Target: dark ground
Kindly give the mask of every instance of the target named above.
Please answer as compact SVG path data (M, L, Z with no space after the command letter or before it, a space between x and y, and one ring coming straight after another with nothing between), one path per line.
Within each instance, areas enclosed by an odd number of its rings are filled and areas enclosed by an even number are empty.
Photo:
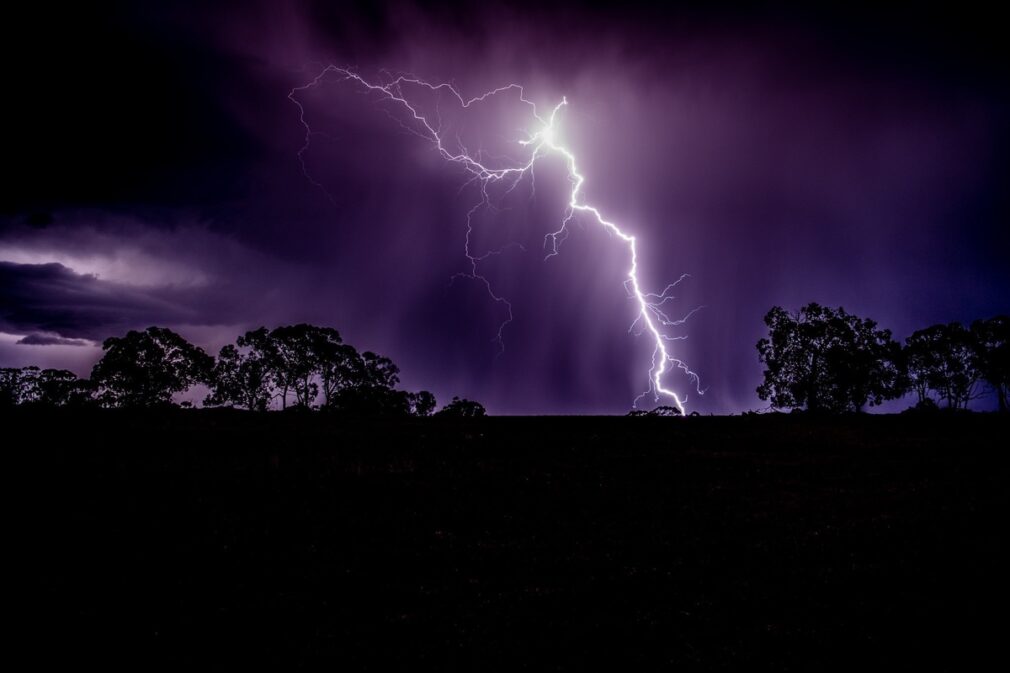
M493 418L470 422L342 422L310 414L254 415L225 411L63 413L22 410L2 417L8 466L27 461L10 472L14 526L23 528L24 569L7 572L16 592L27 596L23 639L39 669L53 662L151 667L271 665L279 670L307 666L347 670L398 668L585 670L594 664L634 671L668 668L812 670L887 665L958 669L1006 654L1008 421L991 415L824 418L785 416L710 418Z

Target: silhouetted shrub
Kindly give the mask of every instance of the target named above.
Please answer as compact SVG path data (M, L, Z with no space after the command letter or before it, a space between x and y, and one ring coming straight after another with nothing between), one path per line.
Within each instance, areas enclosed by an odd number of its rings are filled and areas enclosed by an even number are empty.
M916 404L904 410L902 413L931 414L939 412L939 407L933 399L929 397L926 397L917 401Z
M423 390L416 393L408 393L408 400L410 407L411 414L415 416L422 417L431 416L435 409L437 404L435 396L428 391Z
M325 409L329 412L341 415L357 417L405 417L410 415L411 411L408 393L388 388L374 386L347 387L336 392Z

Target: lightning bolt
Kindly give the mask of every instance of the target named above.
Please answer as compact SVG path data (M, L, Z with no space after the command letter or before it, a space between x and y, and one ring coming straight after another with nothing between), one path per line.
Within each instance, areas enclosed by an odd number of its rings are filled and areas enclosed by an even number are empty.
M513 319L512 306L508 300L495 292L489 280L479 272L479 263L490 256L501 254L505 248L476 255L470 250L474 215L483 208L493 208L489 187L498 183L506 187L505 194L511 193L527 175L532 188L534 166L539 159L552 153L561 157L566 164L571 190L560 226L545 236L546 260L558 254L559 248L568 235L568 226L578 213L589 216L608 232L626 245L631 259L624 286L639 312L628 332L649 333L655 344L648 376L648 388L634 399L634 406L650 395L656 403L665 395L683 415L687 398L664 386L663 379L672 367L683 370L700 396L704 394L698 375L671 352L671 342L686 339L686 335L671 336L660 328L682 326L701 306L680 318L672 319L663 306L675 297L671 293L688 275L684 275L658 293L643 291L638 275L638 239L604 217L599 209L584 201L581 190L586 179L579 170L574 153L559 142L557 131L559 113L569 105L565 96L545 116L538 113L537 105L527 98L523 86L511 83L467 99L451 83L433 83L408 75L386 75L386 81L378 83L367 80L354 71L329 64L310 81L289 91L288 98L299 108L299 120L305 131L304 141L297 154L303 174L316 187L326 190L308 171L304 158L313 137L321 134L310 127L299 94L320 85L332 76L343 82L352 82L403 109L412 124L394 117L403 129L430 142L445 160L461 166L470 176L465 185L475 183L480 186L481 200L468 211L465 244L468 270L455 275L476 281L484 286L491 299L507 308L507 318L500 324L495 341L504 349L503 331ZM422 111L420 104L412 103L405 91L412 87L451 96L464 110L499 95L516 95L521 103L527 105L538 130L515 142L529 152L527 160L496 168L491 162L502 157L485 157L485 151L470 152L457 134L454 146L446 136L437 106L434 117Z

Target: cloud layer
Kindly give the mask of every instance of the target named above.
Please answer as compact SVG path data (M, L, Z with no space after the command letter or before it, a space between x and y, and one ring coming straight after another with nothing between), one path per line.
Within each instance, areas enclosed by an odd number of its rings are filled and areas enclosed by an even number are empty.
M73 34L57 42L81 58L90 80L71 73L44 87L28 72L21 83L33 107L18 124L34 131L13 148L22 168L0 213L0 330L29 344L69 339L95 340L152 324L170 325L213 351L246 328L300 321L336 326L351 343L388 354L402 366L406 385L481 399L493 413L622 412L644 387L650 345L627 331L636 313L621 285L628 261L623 248L590 223L576 223L559 256L543 262L542 235L556 226L567 194L562 166L549 160L538 166L535 197L525 184L500 212L478 212L472 242L479 253L518 243L484 262L483 271L515 309L501 354L493 339L505 313L476 282L452 277L465 269L466 214L478 197L462 172L442 162L425 141L405 132L396 111L344 83L332 82L300 97L314 132L303 172L296 155L305 135L287 92L311 79L327 62L354 66L378 78L383 68L453 82L470 95L517 80L544 106L569 98L561 132L582 163L587 197L641 240L643 278L654 289L690 273L670 311L681 315L704 304L675 347L702 375L709 392L688 405L700 411L735 411L760 406L753 391L761 374L754 348L768 307L819 301L874 318L900 336L933 322L972 319L1008 310L1006 214L1007 113L1004 72L994 69L989 36L925 15L911 28L886 12L874 13L876 33L827 9L764 13L719 5L704 11L627 6L622 12L494 5L423 12L407 2L367 8L325 3L265 3L226 13L171 2L148 13L83 17L105 41L77 46ZM460 116L468 143L495 148L530 130L530 120L504 114L493 124Z

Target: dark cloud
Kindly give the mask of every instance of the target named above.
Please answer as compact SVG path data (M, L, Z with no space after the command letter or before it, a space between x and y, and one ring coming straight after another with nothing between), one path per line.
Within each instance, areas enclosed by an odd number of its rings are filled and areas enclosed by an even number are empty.
M147 8L114 1L99 7L69 5L60 9L58 18L44 6L25 7L17 18L17 33L3 42L7 87L18 95L8 109L7 179L0 201L0 213L15 214L24 210L83 206L139 206L152 203L210 203L222 197L244 163L252 159L259 144L229 119L216 88L236 71L228 55L189 31L163 31L169 16L182 7L181 3L154 3Z
M5 289L0 301L0 331L11 333L33 332L37 330L58 334L68 338L97 340L138 326L163 323L170 324L202 323L204 316L194 307L205 305L209 299L204 292L133 288L100 280L94 276L78 274L58 263L40 264L16 264L0 261L0 285Z
M51 334L32 333L14 342L19 345L42 346L85 346L90 345L88 341L77 339L70 339Z
M140 220L135 217L114 216L93 211L66 211L42 230L26 225L10 227L0 235L0 285L5 289L0 299L0 330L10 333L45 332L69 338L103 339L126 330L158 324L240 328L274 316L283 317L292 298L306 294L306 280L285 261L250 249L233 237L221 235L200 224Z

